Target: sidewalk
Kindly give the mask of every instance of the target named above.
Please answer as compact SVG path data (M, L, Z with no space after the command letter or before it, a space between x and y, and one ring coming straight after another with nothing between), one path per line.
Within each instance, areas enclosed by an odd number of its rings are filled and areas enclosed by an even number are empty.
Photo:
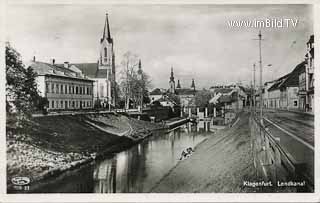
M244 181L256 181L255 170L253 163L253 158L250 145L250 131L249 126L248 113L242 113L239 117L239 121L231 128L227 128L219 131L196 147L193 155L189 158L180 162L172 169L152 188L150 192L163 193L173 192L178 193L192 193L199 192L204 193L239 192L254 192L255 188L244 187Z

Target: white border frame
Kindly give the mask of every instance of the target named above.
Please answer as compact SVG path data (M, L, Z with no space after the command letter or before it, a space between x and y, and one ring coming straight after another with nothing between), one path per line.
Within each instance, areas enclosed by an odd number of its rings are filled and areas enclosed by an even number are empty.
M320 51L320 45L318 47L320 26L320 1L312 0L311 1L305 0L263 0L265 1L251 0L242 1L236 0L218 0L214 1L206 0L171 0L148 0L90 0L44 0L2 0L0 4L0 33L5 33L6 14L6 5L9 4L96 4L314 4L314 31L316 44L315 49L316 58L315 63L316 68L315 71L316 76L315 83L315 166L315 193L222 193L172 193L168 194L164 193L153 193L147 194L143 193L133 194L6 194L6 153L5 130L5 69L2 68L0 74L0 83L1 81L0 95L2 95L0 102L1 107L0 122L0 131L1 135L0 146L0 201L3 202L165 202L231 202L320 202L320 180L319 176L320 168L319 146L320 138L318 134L320 125L320 97L318 93L319 89L319 85L320 71L319 67ZM1 36L0 51L1 49L0 61L1 67L5 67L4 44L5 34Z

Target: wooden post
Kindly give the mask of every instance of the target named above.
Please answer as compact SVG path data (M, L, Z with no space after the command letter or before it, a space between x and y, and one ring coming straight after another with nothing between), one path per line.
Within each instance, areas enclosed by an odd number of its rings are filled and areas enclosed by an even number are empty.
M204 117L207 118L208 116L208 109L209 108L205 107L205 113Z

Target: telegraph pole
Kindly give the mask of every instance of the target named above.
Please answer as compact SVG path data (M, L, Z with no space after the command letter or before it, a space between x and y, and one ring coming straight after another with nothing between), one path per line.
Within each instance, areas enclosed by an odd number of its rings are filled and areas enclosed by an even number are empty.
M260 121L263 126L263 105L262 90L262 62L261 47L261 39L262 41L261 29L259 32L259 57L260 73Z
M255 92L256 84L255 73L256 69L255 66L256 66L254 62L253 67L253 107L254 113L255 115L256 107L256 101Z

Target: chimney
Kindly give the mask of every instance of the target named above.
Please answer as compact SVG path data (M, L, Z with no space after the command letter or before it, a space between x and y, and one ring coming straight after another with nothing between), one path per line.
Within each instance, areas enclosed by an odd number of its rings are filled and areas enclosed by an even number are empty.
M34 55L33 57L33 62L37 61L36 60L36 57Z
M65 68L69 68L69 62L64 62L64 66Z
M52 59L52 65L55 65L55 59Z

